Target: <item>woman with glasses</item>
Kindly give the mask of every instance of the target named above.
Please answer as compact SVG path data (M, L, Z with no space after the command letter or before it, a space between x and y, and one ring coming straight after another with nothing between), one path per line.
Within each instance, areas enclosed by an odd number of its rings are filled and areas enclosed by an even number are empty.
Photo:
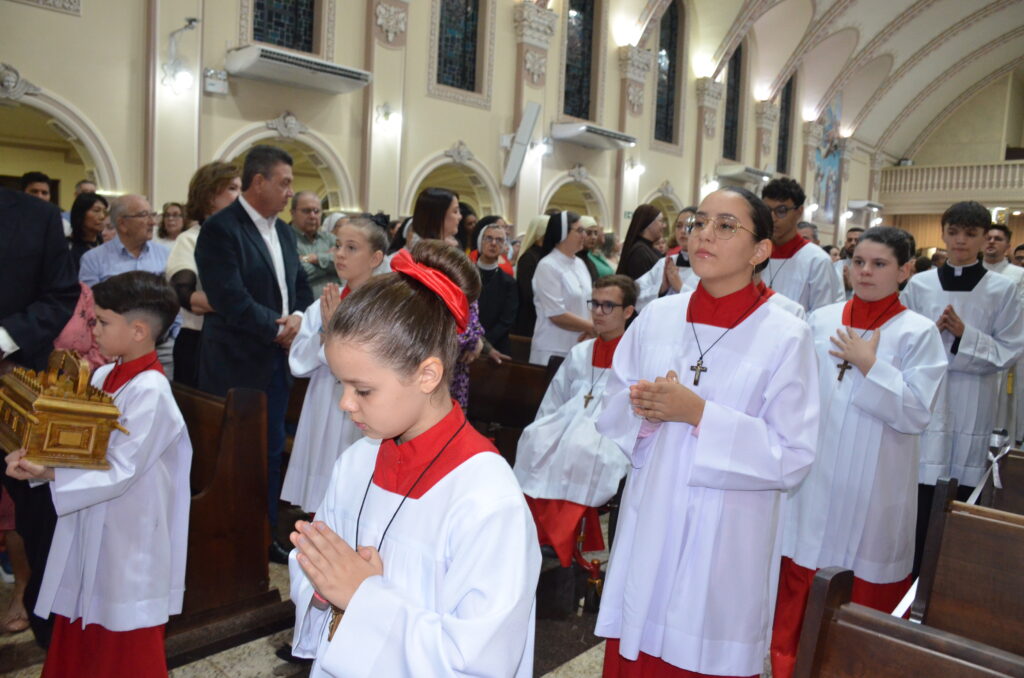
M184 208L181 203L173 202L168 202L163 205L162 212L158 226L155 240L167 247L169 252L173 249L176 239L184 230Z
M102 235L108 216L109 202L102 196L95 193L82 193L76 197L70 212L71 230L71 235L68 240L71 257L77 275L81 258L85 253L104 242Z
M489 215L480 219L475 224L475 228L472 234L473 239L472 250L469 254L470 261L477 262L482 251L482 240L484 231L496 226L501 227L501 232L494 230L487 236L493 239L501 237L502 241L500 244L502 248L497 263L498 267L509 276L514 278L515 272L512 262L507 258L508 248L508 224L501 216Z
M481 281L481 291L478 299L479 319L484 330L485 350L488 354L497 349L505 357L511 352L510 332L517 316L519 301L516 281L502 265L501 260L506 249L506 231L502 219L487 221L492 217L486 217L478 223L476 238L476 249L471 257L475 262Z
M551 356L565 356L578 341L594 336L594 329L587 307L592 281L585 265L576 255L584 246L584 230L580 222L580 215L570 211L562 211L549 217L543 240L544 256L538 264L532 280L533 300L536 312L536 317L529 363L546 366Z
M640 204L634 211L622 248L622 254L616 272L636 280L649 271L664 255L653 246L664 234L666 224L664 217L658 208L649 204Z
M818 428L818 376L811 333L806 323L770 303L754 283L755 272L763 268L771 252L772 218L763 202L744 188L726 188L707 195L689 227L690 258L700 281L695 291L659 298L640 314L619 343L605 391L605 408L596 427L628 456L630 464L595 633L608 638L603 677L663 675L710 676L758 676L767 655L770 623L778 580L780 515L786 492L800 483L813 460Z

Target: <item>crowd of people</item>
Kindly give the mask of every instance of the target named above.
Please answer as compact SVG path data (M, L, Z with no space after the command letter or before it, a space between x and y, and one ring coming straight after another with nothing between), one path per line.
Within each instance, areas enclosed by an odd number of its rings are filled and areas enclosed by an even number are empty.
M167 380L221 396L241 386L266 393L268 525L276 533L279 499L305 510L287 544L271 541L269 560L289 564L296 622L291 655L315 660L311 675L339 675L356 666L375 675L532 675L533 618L542 551L570 568L580 534L586 549L602 545L596 510L618 495L621 505L595 633L607 639L604 676L758 676L767 657L777 678L791 676L810 581L820 567L840 565L855 571L853 601L891 612L917 572L935 481L952 474L966 494L982 481L991 429L1004 427L1013 441L1024 439L1024 402L1009 389L1024 351L1024 269L1009 262L1012 233L977 202L956 203L941 216L944 249L925 259L910 234L894 227L848 228L842 246L819 246L817 228L804 221L806 193L792 178L772 179L759 195L726 187L681 210L672 222L654 205L637 205L621 245L591 216L555 209L531 219L523 235L501 215L479 215L451 189L425 188L407 219L370 214L327 214L315 192L293 190L292 158L273 146L255 146L240 167L216 161L196 170L184 202L165 202L159 214L141 194L106 198L83 180L66 218L48 203L49 177L29 171L19 192L0 191L0 235L25 245L0 275L33 283L10 286L0 312L0 350L5 363L40 369L53 349L74 349L94 367L93 384L113 397L131 434L111 434L109 471L46 468L10 450L0 517L16 579L14 597L0 624L9 633L29 627L49 650L44 676L70 675L87 654L101 675L163 675L163 624L182 608L191 447ZM505 362L528 341L529 362L556 370L534 422L522 433L513 469L467 421L470 362ZM310 379L284 478L285 418L293 377Z

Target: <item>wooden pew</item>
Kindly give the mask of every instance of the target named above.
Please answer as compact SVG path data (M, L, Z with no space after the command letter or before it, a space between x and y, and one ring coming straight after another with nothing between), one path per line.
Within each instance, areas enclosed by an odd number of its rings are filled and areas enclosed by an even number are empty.
M1024 656L1024 587L1021 583L1020 567L1024 560L1024 516L956 501L957 480L940 479L937 485L922 562L916 597L911 608L911 620Z
M853 571L834 567L821 570L815 576L809 598L793 678L903 678L913 676L952 678L991 678L995 676L1024 676L1024 657L937 629L917 624L850 602L853 584Z
M978 505L1009 512L1024 515L1024 451L1014 450L1000 460L999 465L1002 489L995 488L992 475L989 476L979 496Z
M266 522L266 409L264 393L249 389L232 389L225 400L176 383L171 386L187 425L194 450L191 477L192 498L190 512L185 594L182 614L171 618L168 627L167 652L170 665L177 666L256 637L287 627L294 619L294 607L270 587L267 554L269 538Z
M506 360L502 365L496 365L488 359L480 359L471 364L468 420L483 434L494 439L498 450L510 465L514 465L518 441L524 428L534 420L549 382L548 370L544 367Z
M532 341L532 338L518 335L510 334L510 355L514 361L528 364Z

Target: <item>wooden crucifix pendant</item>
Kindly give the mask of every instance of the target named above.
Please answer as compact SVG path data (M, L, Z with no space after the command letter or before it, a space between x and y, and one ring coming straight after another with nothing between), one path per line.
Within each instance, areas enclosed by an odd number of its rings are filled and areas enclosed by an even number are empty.
M584 406L586 410L590 403L594 398L592 392L589 392L583 396L585 404Z
M702 359L698 359L697 364L688 368L695 373L694 378L693 385L698 386L700 378L702 372L707 372L708 368L704 367Z
M842 381L846 371L853 368L851 363L844 359L844 361L837 366L838 371L839 369L838 381Z

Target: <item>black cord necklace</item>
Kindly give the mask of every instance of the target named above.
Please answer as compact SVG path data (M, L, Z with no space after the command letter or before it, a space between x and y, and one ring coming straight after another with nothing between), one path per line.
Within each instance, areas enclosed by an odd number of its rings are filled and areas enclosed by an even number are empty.
M451 443L466 426L467 421L464 417L462 422L457 430L452 435L436 455L423 470L406 493L388 522L382 534L377 549L379 553L386 534L404 503L427 472L440 457ZM374 472L372 472L366 487L357 516L354 547L358 549L359 545L359 527L361 520L361 516L370 487L373 482Z
M695 365L690 367L690 371L694 371L694 378L693 385L698 387L701 373L708 372L708 368L703 365L703 357L708 353L733 329L761 302L763 294L759 292L755 300L737 320L733 325L729 327L709 346L707 350L702 349L694 326L694 322L689 322L699 353L699 358Z
M588 393L584 395L584 408L586 409L594 398L593 391L597 381L604 373L609 368L602 368L602 372L595 377L594 374L596 369L592 360L591 381Z
M891 303L869 323L867 323L869 329L865 329L860 335L861 340L866 336L867 332L871 331L870 326L876 322L886 314L899 300L898 293ZM837 381L842 381L846 371L854 367L849 361L844 358L842 362L836 366L839 371ZM852 301L851 302L851 330L854 323Z

